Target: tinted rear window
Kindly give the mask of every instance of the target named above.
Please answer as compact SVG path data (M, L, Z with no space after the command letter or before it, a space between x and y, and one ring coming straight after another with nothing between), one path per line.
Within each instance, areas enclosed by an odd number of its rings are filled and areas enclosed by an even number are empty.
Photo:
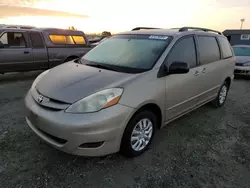
M65 45L82 45L86 44L86 42L83 36L69 35L49 35L49 37L52 42L52 43L56 44Z
M206 64L214 62L220 60L220 52L219 47L217 41L215 37L205 36L198 36L197 39L198 39L198 43L200 58L200 63L202 64Z
M233 56L231 48L229 43L227 39L225 38L219 37L218 40L219 38L219 42L221 46L222 54L223 58L228 58Z
M83 36L72 36L73 40L74 40L75 44L86 44L86 42Z
M30 33L30 37L32 44L33 47L36 48L44 48L44 44L40 34L38 33Z

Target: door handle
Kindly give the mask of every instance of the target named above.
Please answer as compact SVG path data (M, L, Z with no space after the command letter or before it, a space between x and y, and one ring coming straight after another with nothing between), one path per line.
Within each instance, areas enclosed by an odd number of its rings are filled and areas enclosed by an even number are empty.
M202 73L206 73L206 68L203 68Z
M196 72L195 70L194 76L199 76L200 74L201 73L197 70Z
M24 54L29 54L31 52L27 51L24 51Z

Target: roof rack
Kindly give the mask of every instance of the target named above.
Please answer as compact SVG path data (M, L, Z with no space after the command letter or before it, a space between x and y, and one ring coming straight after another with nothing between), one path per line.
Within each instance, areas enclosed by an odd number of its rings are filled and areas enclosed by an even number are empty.
M146 27L137 27L131 30L133 31L146 29L160 29L160 28Z
M0 24L0 28L7 29L35 29L36 27L35 26L25 25L10 25Z
M218 35L222 35L222 33L218 31L205 28L193 27L183 27L179 29L179 33L180 32L188 31L189 29L200 30L206 32L214 32L220 34Z

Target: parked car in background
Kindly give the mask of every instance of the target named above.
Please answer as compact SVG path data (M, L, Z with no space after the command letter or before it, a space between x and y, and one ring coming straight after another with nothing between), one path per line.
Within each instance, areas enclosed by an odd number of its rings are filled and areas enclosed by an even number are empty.
M98 45L110 37L104 37L103 39L97 42L91 44L91 47L94 47Z
M96 156L106 155L120 151L123 155L134 157L143 153L148 147L152 141L156 131L170 122L199 107L211 101L215 107L222 107L225 103L230 86L234 76L235 61L231 47L226 37L219 32L212 30L200 28L185 27L178 29L158 29L138 30L116 34L84 55L78 62L72 61L46 71L39 75L33 83L25 98L25 104L27 109L26 120L30 128L42 139L56 148L75 155Z
M224 36L226 36L227 37L229 41L232 46L237 45L250 45L250 30L240 29L238 30L226 30L223 32Z
M232 47L234 51L234 53L236 57L236 63L235 72L234 70L235 75L237 75L250 76L250 45L236 45Z
M69 30L49 28L39 29L21 29L5 28L0 30L0 73L3 73L17 71L26 71L42 69L48 69L68 61L82 57L86 53L91 49L91 48L85 35L82 31Z
M99 44L108 38L112 36L112 34L111 33L107 31L103 31L101 35L102 36L96 36L95 38L89 39L89 43L90 43L92 47L93 45L93 47Z
M97 36L89 38L88 39L89 43L92 44L100 41L104 38L106 37L103 36Z

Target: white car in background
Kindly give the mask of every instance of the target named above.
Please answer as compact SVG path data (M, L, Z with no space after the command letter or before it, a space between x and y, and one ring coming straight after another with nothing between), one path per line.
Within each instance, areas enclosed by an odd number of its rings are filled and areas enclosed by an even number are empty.
M235 55L236 61L236 65L234 73L235 75L250 76L250 45L235 45L233 46L232 47Z
M93 45L93 47L98 45L110 37L106 37L101 40L97 42L91 44L92 47Z

